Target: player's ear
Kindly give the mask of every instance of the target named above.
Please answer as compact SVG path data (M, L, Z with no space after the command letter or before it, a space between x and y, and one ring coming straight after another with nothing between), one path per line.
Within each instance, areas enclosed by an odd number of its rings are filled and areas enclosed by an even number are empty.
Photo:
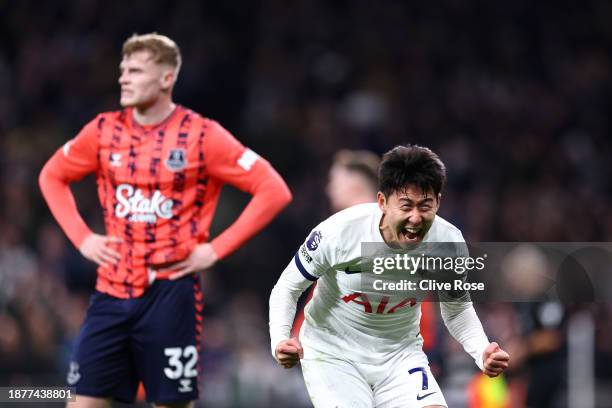
M176 77L175 70L173 69L165 69L163 72L161 80L161 85L162 89L167 90L171 89L173 87Z
M382 212L385 212L387 203L386 202L386 198L384 194L380 190L377 194L377 201L378 205Z

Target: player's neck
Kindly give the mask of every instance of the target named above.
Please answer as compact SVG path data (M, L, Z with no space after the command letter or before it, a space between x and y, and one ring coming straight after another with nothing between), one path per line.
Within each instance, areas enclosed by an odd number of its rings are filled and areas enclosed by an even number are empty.
M134 107L133 112L133 119L139 124L145 126L158 124L162 122L174 112L176 105L172 101L168 100L146 107Z

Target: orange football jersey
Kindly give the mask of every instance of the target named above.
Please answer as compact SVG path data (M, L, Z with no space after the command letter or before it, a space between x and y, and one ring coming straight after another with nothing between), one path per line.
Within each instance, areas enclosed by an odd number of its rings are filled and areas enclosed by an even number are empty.
M99 198L103 211L106 235L123 239L115 248L122 256L117 265L104 264L98 268L97 290L122 298L140 297L149 284L153 268L185 259L196 244L209 240L209 229L223 184L228 183L255 196L235 223L211 243L220 259L226 256L271 220L290 199L290 192L282 179L266 161L240 143L218 123L178 105L169 118L154 126L141 126L133 120L131 108L99 115L85 126L76 137L57 151L44 168L40 180L41 188L54 215L77 248L91 232L78 214L71 194L66 194L67 185L95 171ZM265 190L265 194L256 195L258 189ZM163 274L157 273L156 278L166 278Z

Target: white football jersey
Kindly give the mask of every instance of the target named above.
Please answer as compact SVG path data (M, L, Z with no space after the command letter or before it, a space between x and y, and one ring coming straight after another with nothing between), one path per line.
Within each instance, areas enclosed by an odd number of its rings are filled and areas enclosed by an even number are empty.
M404 351L414 348L420 350L423 342L420 332L421 304L407 292L397 291L365 292L360 267L367 261L362 252L362 243L384 243L379 229L382 213L376 202L354 206L335 214L314 228L293 259L298 269L308 279L318 282L312 299L305 308L305 320L300 333L300 339L306 352L310 349L345 358L351 361L374 364L387 360ZM431 227L422 242L465 242L459 229L437 215Z

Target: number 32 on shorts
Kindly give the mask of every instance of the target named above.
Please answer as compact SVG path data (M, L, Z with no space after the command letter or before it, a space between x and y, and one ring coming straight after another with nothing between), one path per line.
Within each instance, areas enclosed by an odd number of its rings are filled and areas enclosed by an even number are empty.
M170 347L164 349L164 353L168 358L168 363L169 367L164 368L164 373L169 379L174 380L181 378L191 378L197 376L196 364L198 355L196 347L194 345L190 345L183 348L179 347Z

